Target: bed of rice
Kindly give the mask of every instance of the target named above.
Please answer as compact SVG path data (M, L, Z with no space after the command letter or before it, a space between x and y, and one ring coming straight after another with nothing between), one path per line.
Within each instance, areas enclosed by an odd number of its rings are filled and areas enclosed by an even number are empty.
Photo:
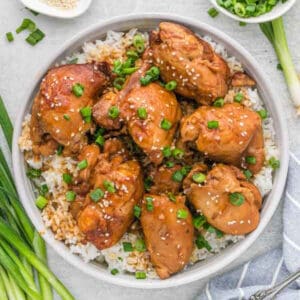
M69 210L69 204L65 199L65 194L68 186L62 181L62 174L67 171L75 176L77 172L77 163L74 159L55 155L48 157L33 157L29 128L30 116L29 114L24 121L22 134L19 141L20 148L23 152L28 166L38 169L43 168L42 176L33 183L38 186L44 183L48 185L50 195L48 204L42 212L42 217L46 227L52 230L57 240L61 240L68 246L71 252L80 255L85 262L94 261L107 264L108 270L117 269L121 272L134 273L139 270L147 273L147 278L157 278L156 273L150 261L148 252L124 252L122 243L126 241L133 243L139 238L138 234L126 233L118 243L112 247L101 251L89 243L82 243L84 238ZM74 54L61 63L64 64L76 58L78 63L107 60L110 64L117 59L124 59L127 46L131 46L133 36L137 33L137 29L132 29L126 34L118 32L109 31L105 40L98 40L84 44L81 51ZM214 234L204 230L203 235L212 248L210 252L206 248L198 249L195 245L190 261L190 265L203 260L219 252L231 243L235 243L244 238L244 236L223 235L220 239ZM263 109L263 103L256 89L245 88L229 90L224 102L233 102L234 95L240 90L244 95L243 104L255 110ZM278 157L278 152L274 140L274 131L272 119L268 117L263 122L266 160L272 157ZM272 188L272 168L266 165L252 180L264 197ZM204 39L211 44L215 51L227 61L231 71L243 71L242 65L233 57L227 54L226 49L221 45L216 43L209 37L205 35ZM148 34L143 32L144 37L148 41Z

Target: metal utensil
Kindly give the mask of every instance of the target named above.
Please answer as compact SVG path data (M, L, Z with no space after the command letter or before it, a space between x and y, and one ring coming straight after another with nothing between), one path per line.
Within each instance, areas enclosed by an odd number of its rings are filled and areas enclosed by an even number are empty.
M271 299L275 299L273 297L274 297L281 291L289 285L294 281L300 277L300 271L297 271L297 272L293 274L288 277L282 282L276 285L271 288L263 290L261 290L252 295L249 299L250 300L260 300L264 299L268 297L272 297Z

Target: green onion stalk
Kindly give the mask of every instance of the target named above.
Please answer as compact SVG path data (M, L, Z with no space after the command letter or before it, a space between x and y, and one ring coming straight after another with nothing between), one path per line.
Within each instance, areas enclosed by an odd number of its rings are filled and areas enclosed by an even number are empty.
M296 72L291 56L288 46L285 31L282 16L270 22L260 24L261 29L273 46L276 53L284 74L290 93L290 94L298 115L300 114L300 81Z
M9 167L2 150L0 147L0 299L7 300L53 300L52 286L63 300L74 300L73 296L57 278L47 266L47 256L45 243L40 235L34 228L30 220L26 214L18 198L18 196ZM10 149L11 150L12 143L13 127L4 105L3 101L0 96L0 123ZM37 277L38 284L35 282Z

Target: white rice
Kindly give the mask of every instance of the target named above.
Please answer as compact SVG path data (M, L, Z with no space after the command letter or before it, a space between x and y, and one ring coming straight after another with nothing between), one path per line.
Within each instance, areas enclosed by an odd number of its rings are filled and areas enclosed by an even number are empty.
M42 214L45 226L51 228L55 233L56 238L65 242L69 247L72 253L80 255L86 263L94 260L108 265L108 270L117 269L121 272L126 272L133 273L137 271L145 271L148 278L157 278L156 273L150 261L148 251L142 252L125 252L123 248L123 242L131 242L133 246L139 236L127 232L118 243L112 247L101 251L90 243L83 244L80 231L68 210L70 205L65 199L65 194L67 190L67 186L62 179L62 174L67 171L75 176L77 173L76 162L71 158L54 155L41 159L35 158L32 153L32 143L29 137L29 126L30 116L26 116L23 131L19 141L21 149L24 153L28 166L39 169L43 167L42 177L37 184L45 183L48 185L50 193L55 201L55 208L49 204L43 211ZM117 59L124 60L125 54L125 48L131 45L133 36L137 33L137 29L132 29L126 34L118 32L109 31L105 40L97 40L93 42L85 43L81 51L74 54L61 63L63 64L75 58L78 59L77 63L84 63L94 61L102 61L103 57L111 63ZM198 249L195 245L190 261L191 264L204 260L226 248L229 244L239 242L244 236L223 235L221 238L217 238L215 233L204 232L203 235L212 248L210 252L206 248ZM278 151L274 141L275 134L272 119L268 117L263 122L263 129L265 141L265 152L267 161L270 157L278 157ZM267 195L272 188L272 177L273 169L267 165L254 177L253 182L259 189L263 196ZM209 37L205 35L204 39L211 44L215 51L223 57L227 62L232 73L238 71L243 71L242 64L233 57L229 56L223 45L216 43ZM256 89L242 89L246 100L244 104L255 110L263 109L263 102ZM232 97L238 90L229 91L224 101L232 102ZM142 33L147 41L148 39L148 33ZM66 222L62 222L61 218L64 218Z

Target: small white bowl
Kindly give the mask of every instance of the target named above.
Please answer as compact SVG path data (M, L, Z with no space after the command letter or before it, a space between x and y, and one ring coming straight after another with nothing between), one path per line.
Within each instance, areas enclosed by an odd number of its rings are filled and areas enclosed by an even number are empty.
M222 32L208 25L195 20L169 14L149 14L130 15L118 17L96 24L75 36L49 57L48 62L41 67L39 72L33 75L31 84L26 92L25 100L17 118L14 128L13 149L12 158L15 183L23 205L29 217L39 232L43 232L43 237L52 248L67 261L86 273L98 279L122 286L135 288L152 289L174 287L200 279L222 270L246 251L264 230L274 213L280 201L286 181L288 165L288 144L287 127L282 112L284 111L280 104L277 93L265 72L253 57L237 42ZM18 146L18 140L22 130L22 124L25 117L30 111L34 97L38 90L41 80L48 69L80 49L85 42L104 38L108 30L119 31L127 31L132 28L137 28L148 31L156 28L161 21L168 21L181 23L200 35L208 35L215 41L225 46L226 50L240 61L249 75L256 80L258 90L265 104L268 111L273 118L276 135L276 143L279 149L280 169L275 172L272 191L265 197L262 209L260 222L256 230L249 234L242 240L236 244L232 244L218 254L206 259L165 280L150 279L144 280L136 280L134 276L126 274L121 274L117 276L112 276L105 266L91 262L86 263L76 255L71 253L64 243L56 240L51 230L46 228L41 217L41 213L34 203L35 196L30 180L27 178L24 157Z
M284 3L280 2L269 12L259 16L255 17L246 18L242 18L232 13L226 9L217 4L217 0L210 0L210 1L215 8L219 11L231 18L238 21L248 23L262 23L270 21L275 19L278 18L286 13L296 2L296 0L288 0Z
M20 0L24 5L26 7L30 9L39 13L53 17L59 18L63 18L68 19L77 17L83 14L89 7L92 1L93 0L78 0L77 6L71 9L64 9L48 5L47 3L40 0Z

